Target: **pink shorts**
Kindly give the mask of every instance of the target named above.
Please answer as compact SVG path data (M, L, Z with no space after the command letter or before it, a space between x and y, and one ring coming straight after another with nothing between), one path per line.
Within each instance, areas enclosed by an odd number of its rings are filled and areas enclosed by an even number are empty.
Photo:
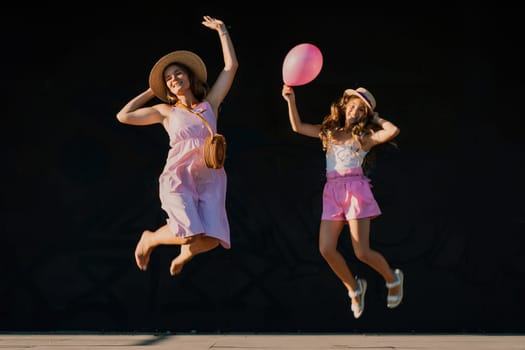
M323 192L323 201L322 220L341 221L346 221L350 219L370 218L374 218L382 214L371 190L370 180L364 175L361 168L353 168L345 174L341 174L335 171L326 173L327 180Z

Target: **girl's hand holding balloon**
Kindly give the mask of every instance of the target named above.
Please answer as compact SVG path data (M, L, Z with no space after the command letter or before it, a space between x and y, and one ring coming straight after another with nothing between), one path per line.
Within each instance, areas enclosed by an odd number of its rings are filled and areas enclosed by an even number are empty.
M292 101L292 103L295 99L295 95L294 91L292 87L285 84L284 83L282 91L282 95L285 100L289 102Z

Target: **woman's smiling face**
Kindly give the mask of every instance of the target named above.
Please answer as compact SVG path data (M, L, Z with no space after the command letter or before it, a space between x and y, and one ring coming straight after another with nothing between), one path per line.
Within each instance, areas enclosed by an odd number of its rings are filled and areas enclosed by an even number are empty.
M190 82L189 77L186 71L181 67L175 64L172 64L165 69L164 74L164 78L166 85L171 92L175 94L180 90L184 88L186 89L190 88Z

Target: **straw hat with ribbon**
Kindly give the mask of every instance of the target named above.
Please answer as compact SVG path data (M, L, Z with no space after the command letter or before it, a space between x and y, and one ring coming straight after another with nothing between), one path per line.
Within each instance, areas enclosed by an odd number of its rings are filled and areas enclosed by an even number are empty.
M376 106L376 101L373 95L366 89L362 87L358 87L357 89L347 89L344 91L344 95L349 96L353 95L357 96L363 100L372 111L373 112Z
M177 50L162 57L158 60L150 71L149 82L150 87L158 98L168 103L167 92L167 88L164 76L164 71L169 65L179 63L187 67L194 73L195 77L203 82L207 82L207 71L206 66L201 58L196 54L190 51L184 50Z

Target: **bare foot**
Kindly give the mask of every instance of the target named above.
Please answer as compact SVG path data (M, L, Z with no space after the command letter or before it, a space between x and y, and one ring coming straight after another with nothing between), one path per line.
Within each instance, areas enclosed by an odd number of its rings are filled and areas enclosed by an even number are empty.
M170 268L170 273L173 277L174 276L180 273L185 264L191 260L193 256L192 255L190 251L190 247L189 244L183 244L185 245L181 245L181 249L180 253L176 258L172 260Z
M219 245L219 240L216 238L199 235L193 238L190 243L181 245L181 250L179 256L172 260L170 268L170 272L172 276L179 274L182 270L183 266L188 262L195 256L202 253L209 251L215 248Z
M147 268L152 250L152 247L148 245L148 237L146 236L153 234L153 232L147 230L143 232L141 237L136 247L135 252L135 257L136 263L140 270L145 271L147 270Z

